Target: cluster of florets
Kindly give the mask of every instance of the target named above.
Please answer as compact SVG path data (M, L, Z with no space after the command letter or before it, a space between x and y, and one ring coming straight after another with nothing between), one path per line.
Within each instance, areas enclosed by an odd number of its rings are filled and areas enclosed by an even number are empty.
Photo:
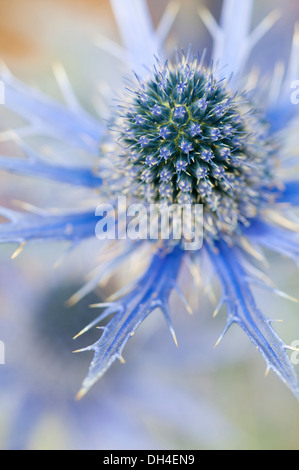
M248 100L244 96L230 93L227 82L218 80L211 70L204 67L198 58L188 61L183 56L177 65L166 64L155 68L151 77L143 80L137 78L136 86L128 92L127 101L120 106L118 116L113 126L117 134L115 141L119 143L118 158L118 166L121 176L118 181L122 182L118 190L125 190L133 197L151 203L204 204L204 225L207 235L214 239L221 233L234 233L240 224L245 224L256 214L266 198L265 193L262 189L268 185L272 178L273 158L273 150L267 139L267 128L263 119L252 110Z

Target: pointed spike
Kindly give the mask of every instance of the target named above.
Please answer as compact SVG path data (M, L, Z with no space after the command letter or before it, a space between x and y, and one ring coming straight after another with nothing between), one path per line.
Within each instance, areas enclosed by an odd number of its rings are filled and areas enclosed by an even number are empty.
M62 264L66 258L64 253L63 255L59 257L53 265L53 269L55 270L59 268Z
M74 340L81 336L92 328L92 325L93 327L95 323L96 325L96 322L92 322L92 324L90 324L85 327L76 334L72 339Z
M215 305L215 304L217 301L217 299L214 291L211 285L210 284L205 286L204 291L207 296L208 297L210 302Z
M293 350L291 351L299 352L299 348L294 347L289 345L284 345L284 349Z
M267 261L263 255L263 254L258 251L249 241L246 237L240 237L240 240L242 245L246 251L256 259L259 261L261 261L264 265L268 265Z
M265 284L270 287L274 287L273 282L265 273L249 262L244 258L243 259L243 263L246 268L248 272L252 272L254 276L255 277L262 281Z
M109 315L116 312L119 308L119 306L113 304L112 307L114 306L116 308L107 308L94 320L90 323L77 334L72 338L75 339L77 338L88 331L93 327L97 325L100 321L104 319Z
M270 371L271 367L268 365L266 365L265 377L267 377Z
M212 318L215 318L217 316L225 301L225 298L221 298L221 299L216 308L212 316Z
M26 244L26 242L22 242L19 246L14 252L11 257L12 260L17 258L23 250Z
M85 347L87 348L83 348L76 350L72 351L72 353L79 353L89 351L92 349L89 347Z
M169 329L172 336L174 342L176 346L177 347L178 347L178 343L177 339L176 334L173 327L170 325L169 324Z
M89 286L93 286L94 289L98 283L98 279L92 279L92 280L83 285L79 290L68 299L67 304L68 307L71 307L75 305L79 302L91 291L91 287Z
M210 33L214 40L217 38L219 38L221 34L222 34L221 29L218 24L214 17L211 13L209 9L201 5L197 10L198 13L203 22Z
M189 256L185 256L184 259L185 262L191 274L195 284L197 287L201 287L202 285L200 273L199 269L191 259Z
M226 324L223 330L223 331L218 339L215 344L213 348L215 349L219 344L230 327L234 321L235 321L233 317L228 317L227 320Z
M124 48L114 41L107 37L103 35L98 35L98 36L95 42L95 45L107 52L112 56L125 63L126 63L125 56L126 58L126 52Z
M264 18L259 24L250 34L248 38L248 47L249 47L251 51L253 48L281 17L281 12L279 9L275 9L269 13L269 15Z
M75 335L72 339L74 340L78 338L80 336L86 332L84 330L86 329L82 329L80 332ZM78 351L74 351L72 352L76 352Z
M64 67L60 62L54 62L52 66L55 77L64 99L69 108L75 112L79 112L83 109L76 96Z
M84 388L81 388L77 394L76 393L75 400L77 401L81 400L86 394L88 390Z
M273 289L273 292L279 296L286 299L291 301L295 303L299 303L299 299L292 296L284 292L277 289Z
M178 349L178 343L177 338L175 332L173 328L171 328L171 333L175 344Z
M126 363L125 358L124 360L123 356L120 355L118 358L121 363L124 364Z
M169 324L168 322L169 329L172 336L174 342L177 348L178 348L178 343L175 331L172 325L173 324Z
M158 306L160 306L161 309L168 325L170 333L171 333L173 339L176 346L177 348L178 346L178 344L177 339L173 325L170 317L169 308L168 304L166 303L163 304L159 303Z
M299 232L299 224L290 220L281 214L278 213L273 211L267 211L266 214L267 218L271 221L281 226L282 227L295 232Z
M176 17L179 11L180 7L180 2L176 0L174 0L169 2L158 25L157 30L157 34L160 44L163 44L167 36Z
M193 313L192 309L184 295L182 291L177 283L175 283L174 287L179 296L183 303L187 311L190 315L193 315Z
M112 302L102 302L104 303L99 303L91 304L90 303L89 308L104 308L113 306L115 304Z
M214 345L213 348L214 349L218 346L221 341L223 337L223 335L222 333Z
M77 293L73 295L67 300L66 304L68 307L72 307L78 303L81 299L80 295L78 295Z
M116 292L110 295L107 299L107 301L112 302L112 303L122 296L129 292L130 289L136 284L136 280L135 280L130 283L126 285L120 289Z
M79 331L72 339L74 340L81 336L92 328L91 327L89 324L88 326ZM73 352L77 352L79 351L75 351Z
M54 270L59 268L66 259L70 252L74 250L78 243L74 242L61 256L57 259L53 266L53 268ZM72 306L70 305L66 304L68 305L66 306Z
M288 294L278 289L272 285L264 284L266 283L261 283L260 281L253 279L248 276L247 275L246 279L248 283L257 285L257 286L261 287L270 291L278 296L282 297L282 298L286 299L295 303L299 303L299 299Z

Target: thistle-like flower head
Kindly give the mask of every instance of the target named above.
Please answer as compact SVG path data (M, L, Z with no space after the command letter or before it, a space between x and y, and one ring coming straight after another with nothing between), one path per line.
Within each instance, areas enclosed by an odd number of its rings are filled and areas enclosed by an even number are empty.
M120 146L118 163L120 187L116 185L114 189L126 191L131 195L144 202L176 204L202 204L204 209L204 224L206 238L211 240L219 238L219 234L234 234L240 225L248 224L250 219L255 216L268 199L267 187L273 182L274 150L273 140L269 142L268 128L264 118L253 108L249 99L244 95L230 91L228 82L216 78L212 70L204 66L197 55L190 61L183 53L174 66L167 62L163 65L157 65L150 76L142 80L138 78L126 95L127 101L122 103L113 127L116 140Z
M18 246L12 258L20 254L25 244L34 240L69 240L75 247L82 239L95 238L96 225L105 218L94 209L99 201L106 203L120 227L121 211L115 211L116 196L126 195L130 201L148 205L201 205L203 209L204 244L195 250L182 249L181 243L170 243L159 236L148 241L120 237L104 244L101 261L88 282L69 299L70 307L78 302L98 285L105 282L125 262L134 266L132 282L100 303L93 305L103 310L75 338L99 325L102 334L97 341L83 349L94 353L89 370L77 397L81 399L117 358L123 363L123 348L147 316L157 308L162 311L176 344L177 340L170 314L170 296L174 289L189 312L191 307L183 292L186 285L180 278L183 262L197 284L202 281L208 291L212 291L211 270L221 283L222 294L215 306L215 315L225 303L228 316L221 338L234 322L240 326L266 360L267 369L273 369L299 399L299 380L286 351L290 346L280 339L268 319L258 307L251 285L258 285L275 293L294 300L277 289L265 273L263 247L282 254L299 262L298 223L292 209L299 205L298 179L288 178L282 151L284 143L276 131L283 129L287 139L293 132L290 121L297 113L290 99L290 81L299 70L298 51L298 33L295 32L289 63L284 78L281 66L276 66L272 77L258 80L253 70L245 75L244 69L248 56L259 39L275 22L277 15L273 11L254 31L250 30L253 0L224 0L220 24L201 6L200 15L213 37L212 63L217 64L217 70L209 66L204 57L191 57L190 53L179 55L174 63L165 61L163 43L171 23L167 10L156 32L151 22L146 0L110 0L126 50L108 41L104 45L136 71L107 127L91 115L78 103L66 76L61 69L55 71L68 107L56 103L16 80L8 71L4 71L6 107L30 123L27 127L17 129L19 146L27 158L11 158L5 154L0 156L0 167L4 170L89 188L92 197L85 202L89 209L71 211L49 212L23 205L30 214L1 207L0 214L8 221L0 225L0 242L16 242ZM44 153L49 138L52 146L53 137L60 140L72 153L76 151L96 157L94 166L82 160L80 165L46 160ZM45 145L38 149L21 139L33 135L45 138ZM255 102L262 96L264 115L258 111ZM160 58L153 68L154 55Z

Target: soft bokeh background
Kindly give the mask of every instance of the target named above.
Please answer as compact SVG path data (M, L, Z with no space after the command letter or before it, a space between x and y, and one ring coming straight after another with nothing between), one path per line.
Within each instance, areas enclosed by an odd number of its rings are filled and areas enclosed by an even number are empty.
M264 378L265 364L243 332L236 327L231 329L217 348L212 349L225 324L225 310L212 320L213 306L201 289L190 290L189 299L196 313L192 316L188 315L175 299L173 322L178 336L179 348L175 348L161 314L156 312L146 320L124 351L126 365L114 364L105 376L81 402L75 402L74 398L89 364L90 354L72 355L72 350L90 343L91 337L84 337L74 343L70 338L94 316L87 306L113 290L123 280L121 272L102 290L96 292L73 309L66 309L65 302L73 291L84 282L85 276L96 264L93 254L95 248L92 241L79 248L56 271L52 266L68 247L63 243L50 243L27 247L16 260L10 261L14 246L0 246L0 338L6 345L6 364L0 366L0 448L56 449L77 448L110 449L180 449L299 449L299 404L273 373ZM62 62L80 100L92 113L104 107L106 85L118 90L124 70L120 63L97 45L102 35L120 41L108 0L0 0L0 57L17 77L43 90L57 99L61 99L52 71L52 63ZM270 74L276 60L287 60L295 21L299 21L299 2L288 0L263 0L256 3L253 26L275 7L281 10L281 19L255 49L249 61ZM0 173L0 202L13 208L14 200L23 200L42 207L51 207L63 197L68 206L72 201L68 187ZM168 50L176 46L211 50L211 40L197 13L201 1L184 0L167 41ZM258 301L268 317L284 319L275 329L289 343L299 338L298 305L257 290ZM298 271L292 262L270 254L269 274L281 289L294 296L298 295ZM149 0L150 11L156 25L169 2L165 0ZM222 2L218 0L206 0L205 4L218 20ZM1 143L1 151L14 150L6 143ZM6 123L1 114L1 129L6 129ZM77 191L75 201L82 195ZM186 276L185 285L191 285Z

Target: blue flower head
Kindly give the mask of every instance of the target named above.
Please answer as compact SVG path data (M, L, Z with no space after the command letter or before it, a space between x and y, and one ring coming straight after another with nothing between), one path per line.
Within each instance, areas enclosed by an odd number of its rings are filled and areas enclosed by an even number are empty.
M78 394L80 399L117 359L123 362L123 348L145 318L157 307L162 310L176 344L177 339L171 320L169 297L175 289L189 310L188 303L179 286L179 274L184 261L193 273L198 263L211 266L221 283L222 293L217 310L225 303L227 307L227 322L222 336L233 323L239 324L265 359L268 369L273 369L294 394L299 397L298 379L286 352L287 346L278 336L257 305L250 286L255 283L279 292L268 284L257 268L257 259L261 260L260 247L265 247L298 260L298 225L285 211L299 204L298 181L283 181L279 170L281 155L281 141L275 131L287 128L295 109L286 98L285 83L279 88L273 77L272 90L281 89L275 102L260 99L261 88L256 86L251 93L245 92L243 71L247 56L257 40L275 22L275 14L270 15L256 31L249 31L253 1L224 0L220 26L204 8L199 13L214 38L213 67L206 64L205 55L177 54L177 61L165 60L162 45L171 17L155 32L144 0L110 0L120 28L125 49L124 56L135 71L135 77L126 89L106 128L76 103L70 89L63 80L69 107L57 104L20 83L6 71L3 77L6 88L6 106L30 121L29 133L59 138L66 144L97 156L97 168L58 165L45 160L40 153L22 141L22 128L19 132L19 143L27 158L0 157L0 167L9 171L43 177L77 186L84 186L95 192L101 191L102 199L107 205L106 213L116 208L116 198L126 196L130 203L145 206L200 205L203 209L204 244L199 250L186 250L181 241L165 240L159 228L157 237L136 240L118 239L119 249L100 267L94 278L73 295L69 303L74 304L93 289L106 275L116 270L121 263L136 255L140 257L140 266L145 250L149 259L147 268L137 276L134 283L97 305L102 312L75 337L105 322L100 338L85 350L93 351L94 355L87 375ZM14 255L19 254L25 243L34 240L68 239L73 244L94 235L99 216L91 206L87 211L27 214L2 208L0 213L10 220L1 225L0 238L2 242L17 242L19 246ZM124 213L118 206L117 225L121 227ZM292 52L291 64L298 65Z
M249 99L242 95L238 96L229 90L228 84L214 78L212 71L202 65L198 56L190 60L183 55L175 66L166 62L159 70L156 66L150 77L142 80L137 77L137 83L131 85L132 96L127 96L127 104L123 103L114 125L114 138L118 145L119 162L116 166L120 171L119 179L125 186L116 187L118 194L125 191L145 203L160 203L165 198L169 204L179 203L182 193L188 193L190 204L203 204L205 224L204 222L206 240L212 241L220 237L227 236L231 237L253 218L269 200L273 193L275 154L277 150L274 139L270 137L265 118L256 111ZM169 175L167 181L169 190L165 191L165 174Z

